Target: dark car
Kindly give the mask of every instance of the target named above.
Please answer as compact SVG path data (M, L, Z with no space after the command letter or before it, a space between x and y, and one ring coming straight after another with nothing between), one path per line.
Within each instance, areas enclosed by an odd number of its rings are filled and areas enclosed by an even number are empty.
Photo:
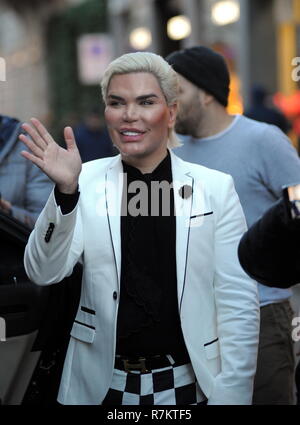
M28 279L23 264L23 254L31 230L11 217L0 212L0 233L1 249L0 272L0 405L36 405L49 406L55 404L66 350L69 340L69 334L76 312L79 300L81 281L81 266L77 264L72 275L56 285L48 286L37 286Z

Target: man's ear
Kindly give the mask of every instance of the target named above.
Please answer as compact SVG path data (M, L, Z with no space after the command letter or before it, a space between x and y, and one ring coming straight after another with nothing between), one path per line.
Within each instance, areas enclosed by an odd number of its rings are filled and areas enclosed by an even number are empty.
M204 93L203 101L204 105L208 105L214 100L214 96L209 93L205 92Z
M175 104L169 105L169 128L173 128L175 124L178 109L178 105L177 103L173 103Z

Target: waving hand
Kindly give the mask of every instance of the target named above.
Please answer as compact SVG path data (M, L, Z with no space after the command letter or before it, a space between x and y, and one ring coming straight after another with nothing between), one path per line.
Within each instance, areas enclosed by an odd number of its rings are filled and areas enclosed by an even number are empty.
M29 148L30 152L26 151L21 152L22 156L31 161L41 169L53 182L57 184L59 190L64 193L75 193L78 184L78 180L82 165L81 159L71 127L65 127L64 132L64 137L66 144L66 149L59 146L38 119L32 118L31 121L32 126L26 123L22 124L22 128L30 135L31 139L22 134L18 138Z

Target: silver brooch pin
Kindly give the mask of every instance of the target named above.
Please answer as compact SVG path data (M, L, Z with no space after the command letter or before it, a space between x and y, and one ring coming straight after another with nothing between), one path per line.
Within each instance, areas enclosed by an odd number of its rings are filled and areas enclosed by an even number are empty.
M188 185L186 185L182 186L179 190L179 194L183 199L187 199L192 195L193 191L192 187Z

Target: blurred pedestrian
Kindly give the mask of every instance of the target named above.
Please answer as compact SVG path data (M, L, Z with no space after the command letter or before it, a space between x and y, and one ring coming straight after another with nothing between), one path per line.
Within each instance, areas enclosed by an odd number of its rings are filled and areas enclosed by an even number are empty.
M74 129L74 134L79 152L83 163L93 160L112 156L117 153L114 150L110 137L104 122L104 118L100 115L100 111L96 108L93 108L87 113L83 122L77 125Z
M178 73L180 86L179 109L176 125L176 131L182 135L183 146L177 149L177 154L183 159L216 169L232 175L249 227L277 200L281 197L283 185L291 185L300 180L300 161L296 152L289 140L279 128L238 115L229 115L226 109L228 100L230 78L227 66L223 56L202 45L171 53L166 59ZM272 288L258 284L261 309L261 319L260 342L253 400L253 404L293 404L294 357L291 336L291 323L293 315L289 300L292 294L290 289Z
M45 204L54 185L46 175L37 167L20 156L22 145L19 141L18 136L23 132L20 121L14 118L8 116L0 115L0 192L1 196L0 203L0 210L25 224L29 227L32 228L38 216Z
M124 55L112 62L107 69L101 82L103 97L106 104L105 116L110 135L121 155L87 163L81 166L81 160L71 128L65 128L66 151L59 147L38 120L31 120L33 126L23 125L34 141L22 136L22 140L32 151L23 155L41 168L57 184L30 237L25 254L25 264L28 275L35 283L46 285L58 282L70 274L78 259L83 260L83 276L81 297L65 362L58 399L62 404L155 404L185 405L193 404L247 404L251 402L258 343L259 315L256 283L243 272L237 257L237 246L245 228L245 220L230 176L185 162L176 157L170 149L179 143L173 129L177 110L177 75L161 57L152 53L139 52ZM165 187L166 196L161 195L161 186Z
M245 110L244 115L249 118L259 121L275 125L280 128L283 132L287 134L291 129L291 125L287 119L280 110L273 105L269 103L269 98L268 94L266 90L262 85L257 84L252 87L251 94L251 105Z

